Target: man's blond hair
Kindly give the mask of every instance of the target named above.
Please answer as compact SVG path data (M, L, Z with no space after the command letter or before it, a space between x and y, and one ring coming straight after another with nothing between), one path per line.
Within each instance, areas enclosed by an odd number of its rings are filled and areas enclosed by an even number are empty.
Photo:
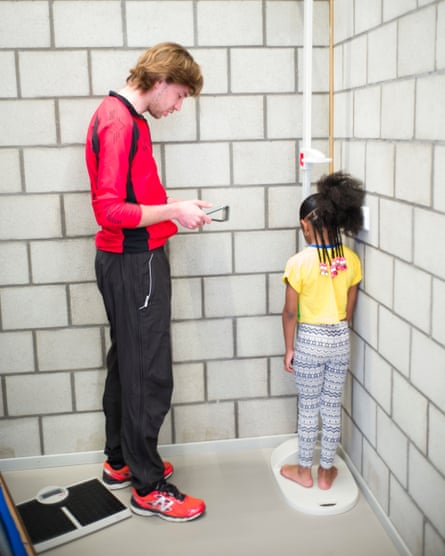
M168 83L173 83L183 85L188 87L190 96L198 96L203 86L203 78L200 67L195 61L189 52L179 44L170 42L164 42L147 49L139 58L135 67L130 70L130 74L126 82L145 92L151 89L157 81L165 80Z

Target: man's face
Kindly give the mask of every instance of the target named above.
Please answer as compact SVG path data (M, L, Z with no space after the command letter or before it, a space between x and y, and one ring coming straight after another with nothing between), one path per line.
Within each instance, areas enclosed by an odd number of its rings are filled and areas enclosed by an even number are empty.
M175 111L179 111L182 106L183 100L189 96L189 88L186 86L174 83L168 83L165 81L158 81L150 92L147 98L147 110L153 117L158 119L167 116Z

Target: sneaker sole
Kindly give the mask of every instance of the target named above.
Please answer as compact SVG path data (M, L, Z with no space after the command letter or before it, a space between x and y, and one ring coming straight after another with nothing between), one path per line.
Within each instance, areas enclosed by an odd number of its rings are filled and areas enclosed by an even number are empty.
M175 517L159 512L146 509L139 506L134 505L133 500L130 504L130 508L134 513L138 515L147 517L152 516L157 516L165 520L173 522L185 522L194 520L202 516L206 512L204 511L195 515L187 517Z
M103 484L110 490L116 490L125 488L131 485L131 481L130 480L126 481L113 483L109 483L102 479Z

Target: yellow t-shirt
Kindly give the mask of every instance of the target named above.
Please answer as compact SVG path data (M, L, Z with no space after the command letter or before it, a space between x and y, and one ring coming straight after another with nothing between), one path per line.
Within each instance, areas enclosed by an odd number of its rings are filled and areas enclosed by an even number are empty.
M287 262L283 277L283 281L288 283L299 295L298 322L310 324L335 324L346 318L347 295L350 287L359 283L362 278L362 273L360 260L356 253L344 245L344 256L348 267L333 277L329 275L321 275L317 247L309 246L290 258Z

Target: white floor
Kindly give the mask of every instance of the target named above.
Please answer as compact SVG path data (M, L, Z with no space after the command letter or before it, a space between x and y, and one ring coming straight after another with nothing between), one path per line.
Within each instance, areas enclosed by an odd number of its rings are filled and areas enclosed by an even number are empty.
M357 505L347 512L330 516L307 515L292 508L286 501L273 475L270 460L273 448L255 448L208 451L193 450L189 453L166 456L175 465L175 473L170 480L185 492L204 499L207 505L207 513L196 521L184 523L171 523L156 517L135 516L84 537L44 552L49 556L131 556L141 554L163 556L349 556L398 556L398 551L361 492ZM77 482L101 476L101 463L50 468L2 471L5 481L16 504L35 497L38 491L50 485L68 486ZM130 488L113 492L126 504L130 501Z

